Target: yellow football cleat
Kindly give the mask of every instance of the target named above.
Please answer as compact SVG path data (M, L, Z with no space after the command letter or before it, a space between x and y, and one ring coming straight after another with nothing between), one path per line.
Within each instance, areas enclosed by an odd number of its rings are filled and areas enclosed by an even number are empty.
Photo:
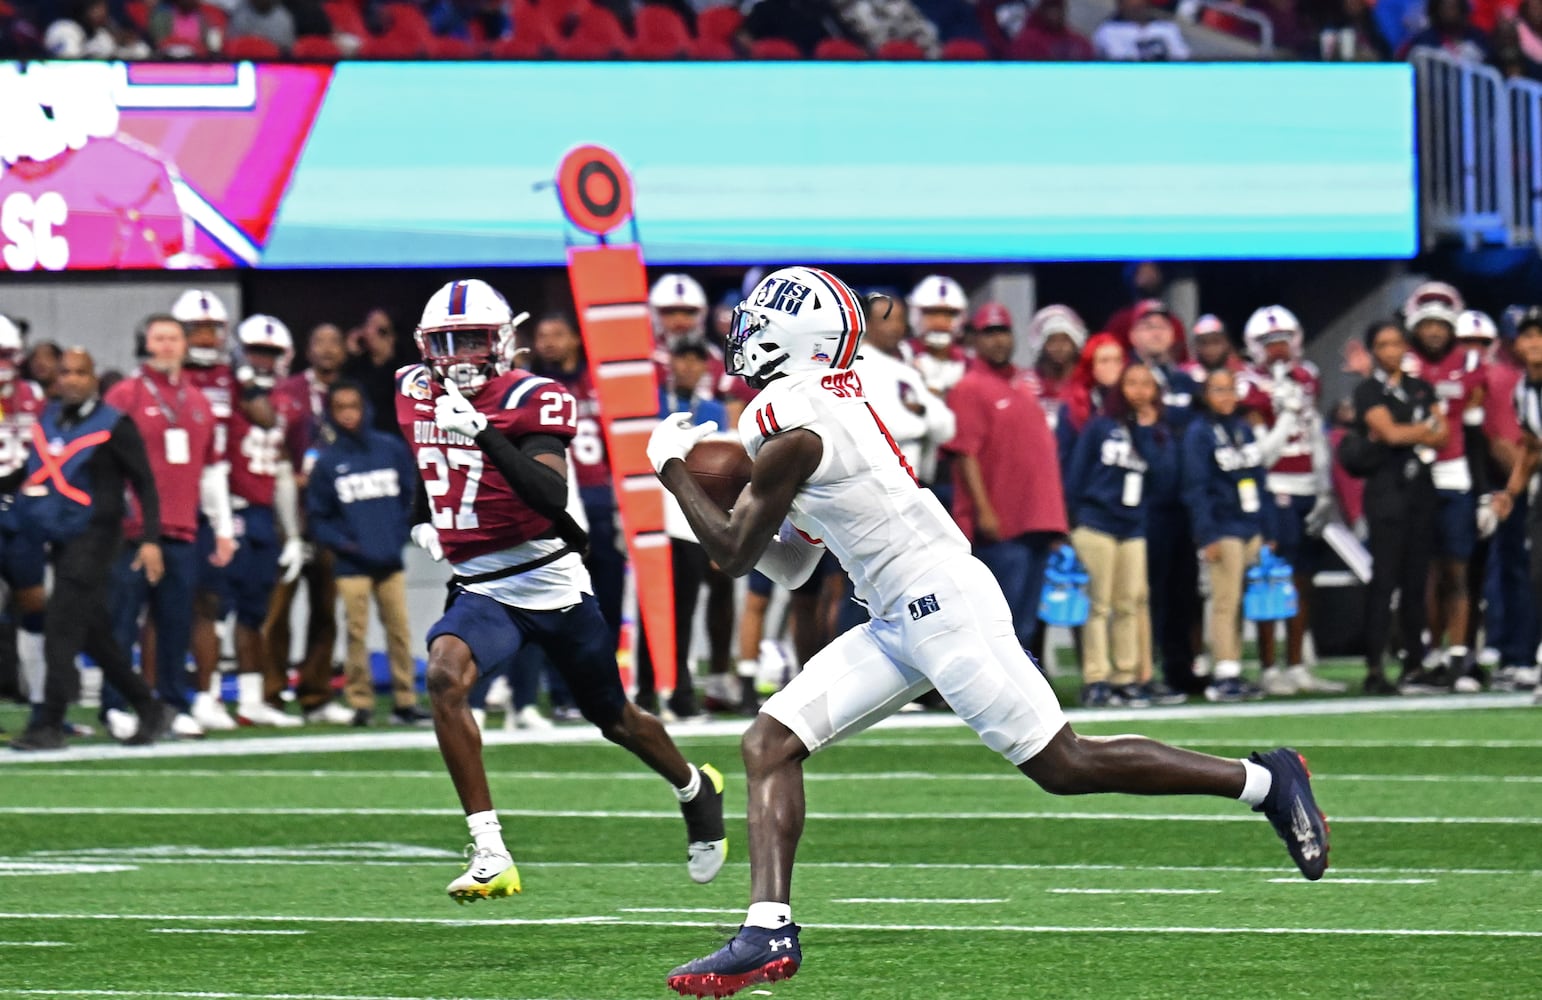
M462 904L490 898L505 897L522 892L520 876L510 854L485 848L469 848L470 858L465 873L450 883L447 889L449 896Z

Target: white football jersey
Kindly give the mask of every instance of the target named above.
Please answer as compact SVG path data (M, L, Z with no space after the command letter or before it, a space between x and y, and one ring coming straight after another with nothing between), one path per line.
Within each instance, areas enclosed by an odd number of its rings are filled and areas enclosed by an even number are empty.
M794 527L832 552L853 581L855 594L875 618L891 618L902 607L913 584L945 560L971 553L968 541L933 494L919 486L904 455L865 396L859 374L850 370L807 372L776 379L761 392L739 419L739 433L750 456L754 458L767 438L801 427L820 435L824 453L817 469L794 498L789 517Z

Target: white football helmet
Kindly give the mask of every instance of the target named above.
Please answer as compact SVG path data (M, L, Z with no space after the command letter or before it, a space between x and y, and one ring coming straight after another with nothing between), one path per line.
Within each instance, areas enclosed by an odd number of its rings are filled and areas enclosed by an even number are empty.
M428 368L438 379L453 381L463 392L474 393L491 378L506 371L513 354L514 329L529 315L523 312L516 317L504 297L484 281L470 279L451 282L436 292L426 304L415 334L415 342Z
M1466 306L1459 291L1450 284L1442 282L1425 282L1415 288L1404 303L1403 310L1405 329L1410 333L1424 320L1433 319L1445 322L1454 330L1459 316Z
M201 347L189 346L187 353L187 364L194 367L207 368L227 363L229 359L226 341L229 319L228 311L222 302L212 291L197 289L188 289L179 296L171 307L171 315L186 327L205 324L215 325L220 341L216 347Z
M251 349L266 349L279 352L272 374L279 378L287 375L294 353L293 339L290 331L283 322L270 315L258 314L246 318L237 326L236 337L242 351L249 361Z
M1037 357L1047 339L1053 334L1062 333L1068 335L1079 350L1085 346L1088 334L1085 323L1077 313L1068 306L1055 304L1047 306L1037 311L1029 323L1028 337L1033 356Z
M963 330L968 304L967 296L962 286L952 278L940 275L929 275L921 280L914 288L907 299L910 329L921 334L923 342L932 347L946 347L960 336ZM953 310L956 316L949 331L927 331L923 323L923 310L946 309Z
M1498 332L1496 324L1488 314L1477 310L1467 310L1460 313L1455 324L1456 338L1463 340L1480 340L1492 343L1497 340Z
M828 272L812 267L796 266L779 269L766 276L736 308L726 342L726 372L741 376L753 387L762 387L774 376L824 369L850 368L865 330L865 304L845 283Z
M1244 329L1244 342L1249 358L1256 364L1263 364L1266 360L1266 344L1279 337L1289 338L1291 358L1300 359L1304 345L1304 335L1300 322L1290 310L1278 305L1260 307L1249 318Z
M708 301L703 287L691 276L681 273L671 273L660 276L649 291L648 306L654 332L657 337L674 336L687 336L700 337L704 335L707 317ZM690 330L670 332L666 330L661 312L666 309L688 309L697 312L695 323Z
M9 318L0 313L0 385L12 383L17 377L24 354L24 346L20 328Z

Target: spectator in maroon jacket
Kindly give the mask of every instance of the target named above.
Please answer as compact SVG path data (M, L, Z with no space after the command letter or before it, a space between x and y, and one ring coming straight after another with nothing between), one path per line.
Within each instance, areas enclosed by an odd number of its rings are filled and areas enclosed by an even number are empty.
M1049 553L1064 541L1068 530L1056 445L1038 398L1032 373L1012 365L1013 337L1010 327L996 326L978 332L975 338L977 358L948 398L957 420L957 436L944 448L956 456L954 516L976 553L998 579L1011 609L1019 641L1027 647L1037 630L1039 594Z
M994 54L1006 59L1032 61L1092 61L1096 56L1090 41L1067 26L1065 0L1042 0L1027 18L1020 29L1010 35L1001 22L1010 19L998 18L997 13L1009 0L984 0L978 7L981 22Z

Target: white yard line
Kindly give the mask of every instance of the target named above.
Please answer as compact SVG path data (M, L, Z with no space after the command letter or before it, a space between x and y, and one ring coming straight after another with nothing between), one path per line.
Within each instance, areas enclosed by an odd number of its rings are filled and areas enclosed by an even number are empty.
M195 816L199 817L264 816L304 816L461 817L462 810L450 808L283 807L272 808L218 807L0 806L0 815L63 816ZM1032 811L1007 812L807 812L807 819L825 821L883 822L896 821L1032 821L1037 820L1234 823L1257 823L1259 818L1248 813L1211 814ZM1481 825L1542 826L1542 816L1453 817L1449 816L1334 816L1329 819L1334 823L1355 823L1405 825ZM534 810L498 809L501 817L541 818L679 820L679 812L651 810Z
M1530 939L1542 938L1542 930L1493 930L1460 928L1269 927L1201 926L1075 925L819 923L819 929L837 931L986 933L1279 935L1501 938ZM457 920L414 917L340 917L257 915L81 914L39 913L0 913L0 920L46 920L257 923L262 922L328 924L430 925L462 928L475 927L590 925L719 929L721 922L696 921L626 920L614 917L592 916L566 918ZM341 997L337 1000L383 1000L379 998ZM291 995L302 1000L330 1000L302 995ZM218 997L239 997L243 994L207 994ZM206 994L169 994L202 997ZM0 990L0 994L25 992Z
M0 768L17 768L71 761L217 757L399 749L436 749L434 733L406 729L398 732L359 733L336 731L319 735L265 736L170 742L148 748L129 748L107 743L87 743L59 751L32 755L10 754L0 756ZM1211 720L1234 718L1283 718L1375 714L1406 714L1529 706L1531 696L1521 693L1410 700L1367 698L1343 698L1295 702L1266 702L1238 705L1188 705L1126 710L1066 710L1072 723ZM959 745L977 743L962 722L950 714L906 714L888 718L873 728L879 737L858 736L854 746L909 745L904 740L888 740L881 734L921 730L952 730L960 733ZM538 745L599 744L605 741L591 726L575 726L543 731L488 731L482 735L486 745ZM669 729L678 742L740 736L752 720L737 718L672 724ZM1315 746L1447 746L1454 742L1307 742L1296 745ZM1542 747L1542 741L1454 741L1456 746L1511 747ZM1223 745L1256 745L1270 741L1239 737ZM922 745L950 745L946 739L917 741Z
M40 948L67 947L71 946L69 942L51 941L0 941L0 948L13 947Z
M1222 891L1217 889L1163 888L1047 888L1046 893L1069 895L1195 895L1218 894Z
M243 929L221 928L151 928L148 933L169 934L177 934L247 936L303 936L311 931L295 929Z

